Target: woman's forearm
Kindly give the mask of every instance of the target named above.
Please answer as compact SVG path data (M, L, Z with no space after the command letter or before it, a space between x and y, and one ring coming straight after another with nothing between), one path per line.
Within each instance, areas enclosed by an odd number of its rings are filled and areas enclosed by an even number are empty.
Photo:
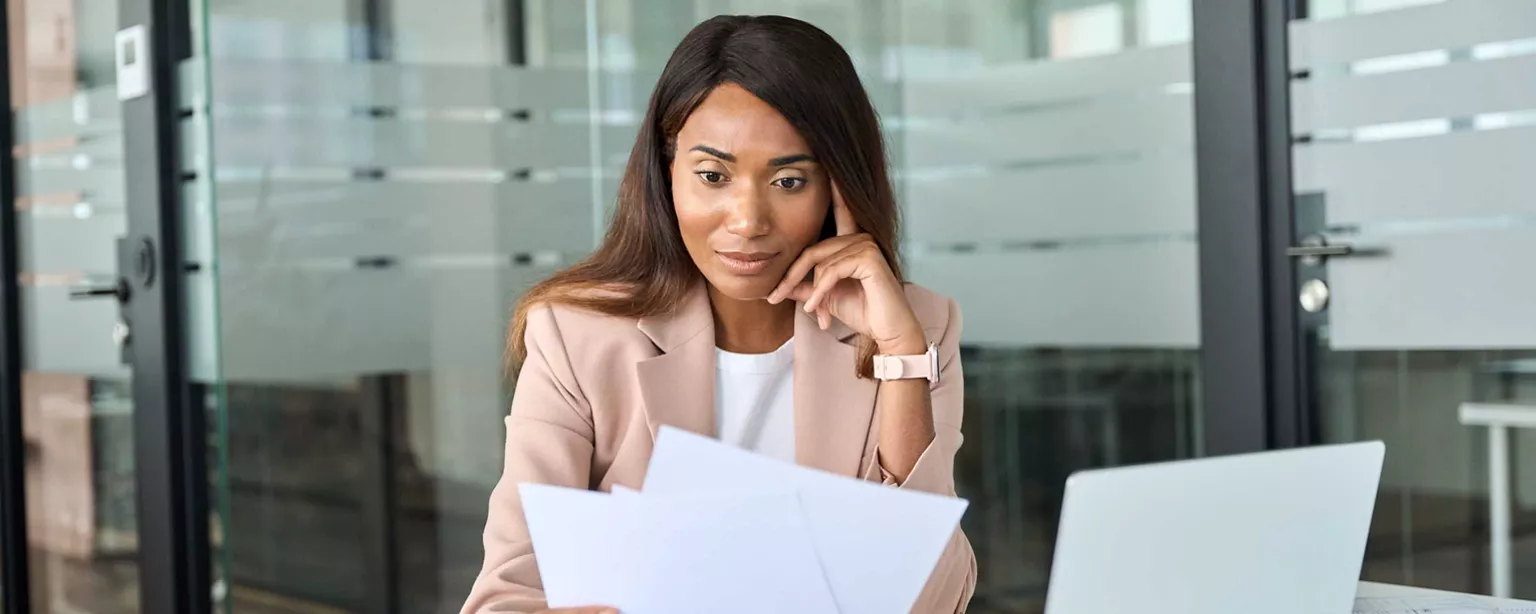
M904 483L919 459L934 439L934 424L929 382L925 379L901 379L881 382L879 394L878 463L899 483ZM880 353L891 355L919 355L927 351L926 344L911 342L888 348L880 348Z

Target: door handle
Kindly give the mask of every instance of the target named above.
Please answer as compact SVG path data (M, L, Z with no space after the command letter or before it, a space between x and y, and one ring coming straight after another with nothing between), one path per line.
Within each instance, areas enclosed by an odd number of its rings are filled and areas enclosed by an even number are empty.
M112 297L123 303L128 302L131 292L126 280L119 278L115 283L98 285L78 285L70 288L68 295L71 300L82 300Z
M1317 257L1327 257L1346 256L1353 253L1353 247L1348 245L1324 245L1320 246L1294 246L1287 248L1287 256L1298 258Z
M1329 244L1323 235L1311 235L1302 240L1300 245L1288 247L1286 251L1287 256L1298 259L1304 264L1313 266L1320 265L1325 262L1327 258L1347 256L1355 253L1355 248L1347 244Z

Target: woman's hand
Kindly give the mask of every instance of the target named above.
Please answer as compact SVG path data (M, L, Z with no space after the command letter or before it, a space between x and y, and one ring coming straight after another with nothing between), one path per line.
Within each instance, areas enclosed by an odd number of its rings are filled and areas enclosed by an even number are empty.
M828 329L833 316L858 333L870 336L883 354L920 354L927 350L927 344L920 324L907 302L901 282L897 280L879 247L869 235L860 232L838 189L834 184L832 196L837 235L806 249L789 268L783 280L766 299L773 304L789 299L803 302L805 311L814 313L821 328Z
M589 607L549 609L543 610L533 613L536 614L619 614L618 610L607 606L587 606Z

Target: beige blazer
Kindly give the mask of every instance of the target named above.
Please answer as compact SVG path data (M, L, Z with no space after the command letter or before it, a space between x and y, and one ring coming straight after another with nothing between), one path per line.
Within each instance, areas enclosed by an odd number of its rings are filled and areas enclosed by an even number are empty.
M546 605L516 485L531 482L608 491L616 485L640 489L659 426L669 425L713 436L716 430L714 401L715 349L713 313L702 285L671 316L633 320L558 306L534 308L528 316L526 339L528 354L517 382L508 418L504 472L491 497L488 522L484 533L485 563L462 611L466 614L535 611ZM837 321L829 332L821 330L811 316L798 309L795 327L794 399L796 459L802 465L925 492L953 495L953 459L962 439L960 429L964 391L959 354L960 314L954 301L914 285L907 285L907 298L930 340L938 344L942 379L932 391L936 436L903 484L896 485L876 463L878 382L856 377L854 333ZM968 540L958 530L933 572L913 611L924 613L963 612L976 584L975 558Z

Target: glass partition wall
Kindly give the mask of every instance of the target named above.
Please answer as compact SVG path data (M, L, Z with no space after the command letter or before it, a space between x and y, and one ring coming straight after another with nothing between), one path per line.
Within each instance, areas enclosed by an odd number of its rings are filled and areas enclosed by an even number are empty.
M592 250L604 226L644 103L671 49L696 22L719 13L781 13L814 22L845 44L882 116L905 219L904 247L911 278L960 300L966 316L967 440L957 467L960 490L973 502L964 523L981 559L981 585L972 611L1026 611L1042 604L1063 477L1079 468L1199 455L1199 349L1189 1L653 1L249 2L202 0L199 54L184 68L190 165L200 168L192 199L206 216L207 291L200 367L205 379L219 383L216 408L224 426L221 541L235 611L281 603L357 611L454 612L478 569L486 498L499 473L508 384L498 367L509 307L523 287Z

